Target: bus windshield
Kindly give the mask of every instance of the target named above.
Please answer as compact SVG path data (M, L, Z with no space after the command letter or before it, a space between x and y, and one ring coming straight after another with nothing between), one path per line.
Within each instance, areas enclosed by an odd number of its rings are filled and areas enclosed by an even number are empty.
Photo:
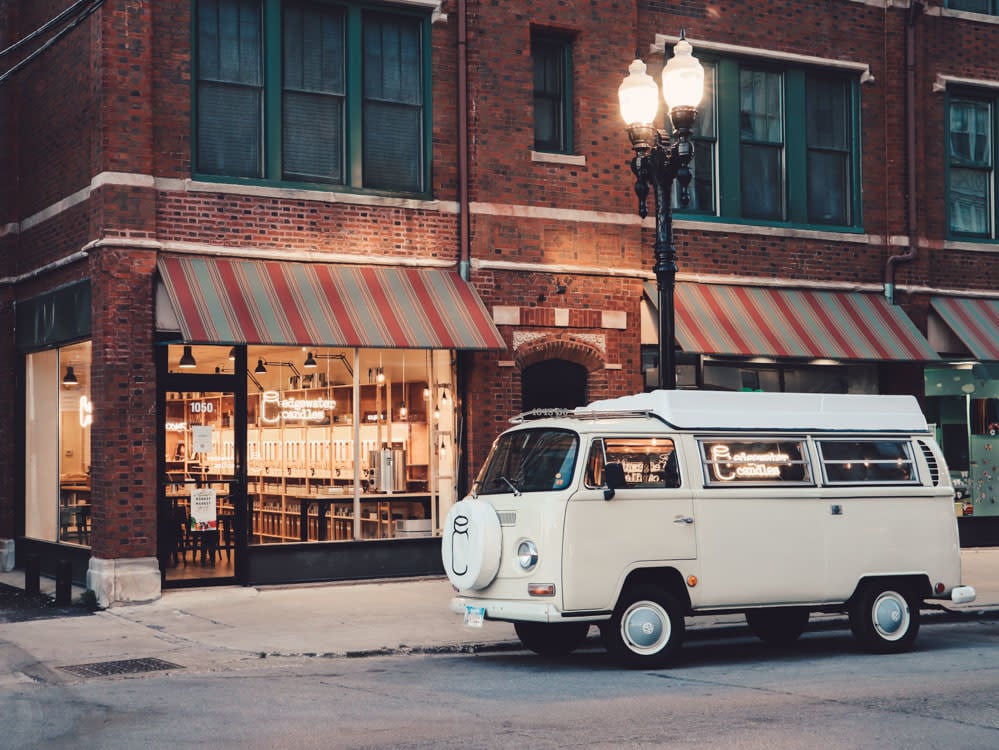
M481 495L548 491L566 489L572 480L578 449L578 435L572 431L556 429L524 429L503 434L496 441L473 487L473 494Z

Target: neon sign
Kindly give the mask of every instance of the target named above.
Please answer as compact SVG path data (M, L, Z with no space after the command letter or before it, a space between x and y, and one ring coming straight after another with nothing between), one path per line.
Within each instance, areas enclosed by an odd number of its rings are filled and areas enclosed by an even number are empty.
M80 396L79 407L79 420L81 428L87 428L93 423L93 403L86 395Z
M319 422L324 421L336 406L336 401L332 399L315 399L281 398L281 394L276 391L266 391L262 393L261 414L261 420L267 424L275 424L281 421L306 421Z
M781 474L781 465L785 465L791 460L788 454L775 451L760 453L752 453L741 451L732 454L730 447L724 444L713 444L710 450L713 477L717 480L725 482L743 480L766 479L779 479Z

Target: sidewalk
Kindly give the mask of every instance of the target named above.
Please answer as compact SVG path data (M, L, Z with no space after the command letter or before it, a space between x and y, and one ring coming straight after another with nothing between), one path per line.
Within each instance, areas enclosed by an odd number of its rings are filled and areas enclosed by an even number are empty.
M511 624L487 621L481 629L464 628L460 618L447 610L454 589L444 577L400 580L271 587L217 587L166 591L158 601L141 605L119 606L87 616L63 617L0 625L0 648L11 645L45 665L60 666L129 659L155 657L186 666L212 668L272 656L310 656L343 657L390 653L476 651L519 646ZM972 616L979 613L999 614L999 548L962 550L963 583L975 586L978 596L973 604L946 607ZM742 626L742 615L690 618L687 626L692 631L721 626ZM0 574L0 582L23 588L23 571ZM926 609L924 620L928 623L944 614ZM52 591L53 582L43 579L42 591ZM817 615L812 620L835 619L842 617Z

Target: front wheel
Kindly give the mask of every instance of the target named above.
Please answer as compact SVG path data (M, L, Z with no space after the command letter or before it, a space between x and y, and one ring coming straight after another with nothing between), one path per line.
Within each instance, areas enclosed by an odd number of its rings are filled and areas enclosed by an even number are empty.
M876 653L897 653L910 650L918 633L920 622L919 602L908 591L896 589L889 584L868 584L858 593L849 613L850 625L854 636L863 649Z
M551 657L565 656L578 648L584 643L589 631L589 623L552 623L518 622L514 624L516 634L526 648L542 656Z
M624 666L635 668L660 668L670 662L682 644L685 628L683 609L676 598L655 586L641 585L632 588L625 592L603 632L608 650L615 659Z

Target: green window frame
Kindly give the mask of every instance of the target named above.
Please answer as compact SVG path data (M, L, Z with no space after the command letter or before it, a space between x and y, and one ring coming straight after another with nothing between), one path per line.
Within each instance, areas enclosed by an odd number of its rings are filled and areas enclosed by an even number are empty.
M206 180L328 188L334 186L348 191L424 195L430 186L431 120L430 22L428 9L320 0L198 0L194 21L195 56L193 89L194 176Z
M996 114L997 96L984 96L970 92L948 92L946 133L947 141L947 207L949 235L956 238L981 239L996 239L996 201L995 170L997 131Z
M859 118L859 81L855 75L809 67L786 67L754 60L723 58L702 60L705 68L705 91L693 132L694 153L691 203L683 210L674 200L674 208L685 213L750 224L799 226L857 232L861 230Z
M989 15L999 15L999 0L947 0L946 7L953 10L979 13Z
M572 40L548 34L534 33L531 39L531 47L533 70L534 144L535 151L568 154L573 153L572 62Z

